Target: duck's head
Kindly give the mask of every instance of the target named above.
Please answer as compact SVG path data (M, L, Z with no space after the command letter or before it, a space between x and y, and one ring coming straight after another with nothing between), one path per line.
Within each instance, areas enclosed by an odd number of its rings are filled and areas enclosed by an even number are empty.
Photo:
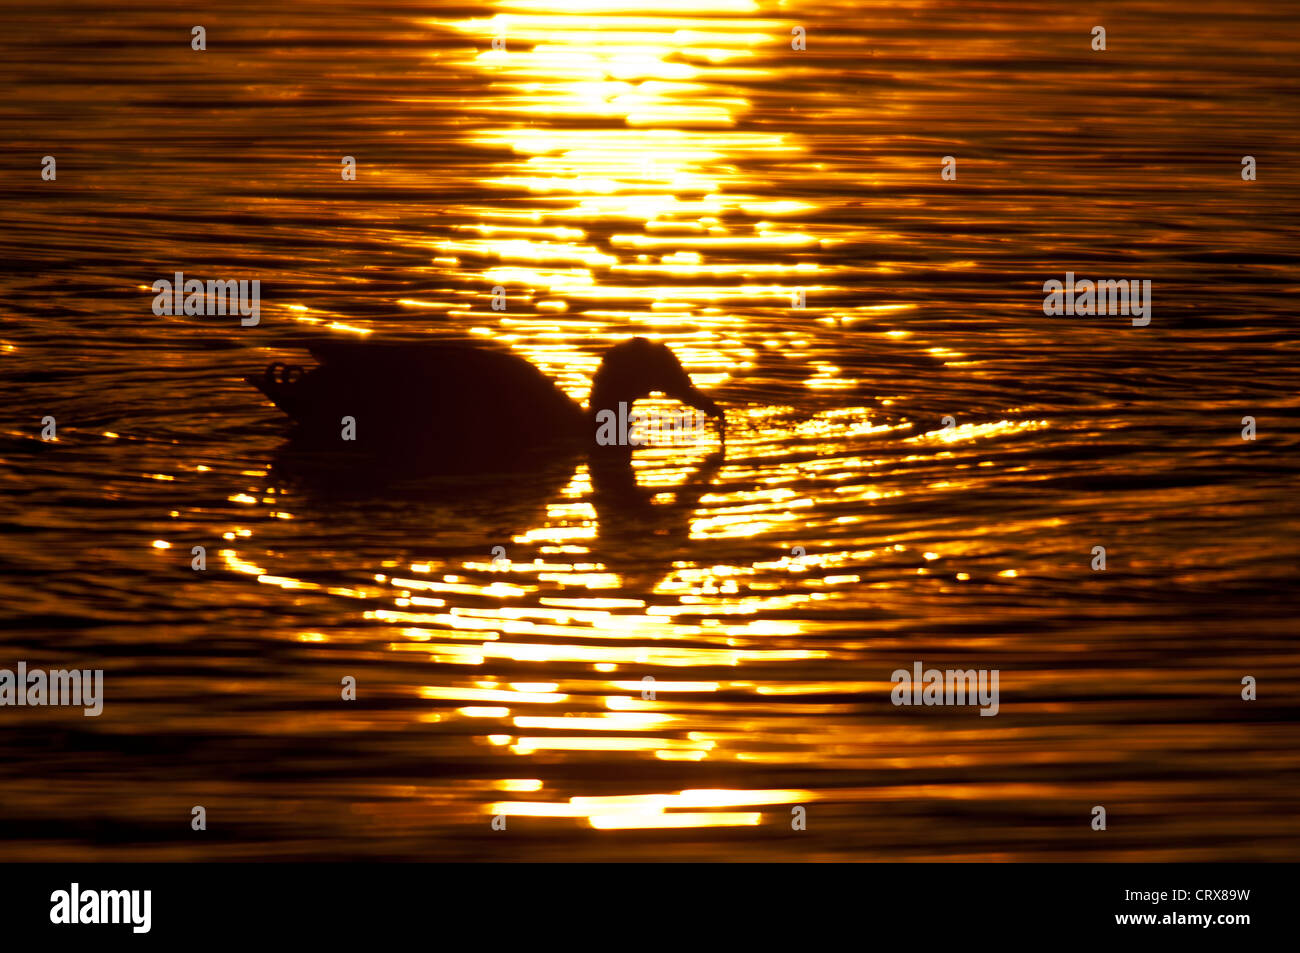
M694 386L675 354L665 345L640 337L635 337L608 349L593 380L589 408L592 415L606 409L616 411L620 402L625 402L630 406L636 400L657 392L695 408L715 419L725 428L725 416L718 404Z

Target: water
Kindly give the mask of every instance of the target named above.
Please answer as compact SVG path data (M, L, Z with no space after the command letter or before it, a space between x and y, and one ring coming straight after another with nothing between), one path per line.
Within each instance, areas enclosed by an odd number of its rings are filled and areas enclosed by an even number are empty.
M1108 4L1106 53L1089 49L1094 19L1010 2L976 15L930 3L664 3L650 11L593 3L226 4L196 13L167 4L8 6L0 66L4 165L0 353L0 667L103 667L105 714L55 708L0 710L0 855L7 859L1284 859L1297 850L1296 449L1296 25L1294 4ZM635 475L653 503L596 503L585 463L512 484L346 495L272 476L284 418L241 379L273 360L304 361L306 340L368 333L374 338L463 340L514 349L582 400L604 348L635 333L665 341L729 414L727 445L638 450ZM262 281L262 320L153 315L151 282L173 275ZM1153 318L1043 316L1042 282L1065 275L1152 280ZM891 672L924 667L1000 670L1000 712L890 704ZM190 830L192 806L207 808L207 832ZM1258 701L1240 699L1242 677L1258 678ZM207 51L189 48L194 23L206 26ZM1089 829L1095 804L1109 811L1105 833ZM57 157L57 181L39 179L45 154ZM789 49L793 26L807 28L807 51ZM1239 177L1246 154L1259 160L1258 181ZM58 442L40 440L44 416L56 417ZM490 308L495 285L508 289L508 312ZM194 545L207 547L207 571L190 569ZM507 50L491 48L503 12Z

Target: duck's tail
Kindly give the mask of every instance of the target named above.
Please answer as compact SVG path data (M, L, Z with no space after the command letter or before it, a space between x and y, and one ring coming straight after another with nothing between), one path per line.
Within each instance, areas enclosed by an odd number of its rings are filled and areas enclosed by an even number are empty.
M262 375L249 375L245 380L264 394L276 405L292 417L296 417L296 401L294 397L296 386L306 373L301 365L287 365L281 362L273 362L267 366Z

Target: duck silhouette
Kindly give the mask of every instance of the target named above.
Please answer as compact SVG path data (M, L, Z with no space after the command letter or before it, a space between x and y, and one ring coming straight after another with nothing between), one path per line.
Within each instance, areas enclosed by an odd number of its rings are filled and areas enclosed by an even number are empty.
M459 345L323 340L306 345L319 364L311 369L274 362L260 375L245 378L293 420L292 443L297 449L343 451L358 464L407 467L437 473L524 472L560 456L593 453L612 459L630 459L630 445L602 446L596 437L603 410L620 420L620 407L657 392L702 411L725 427L725 416L718 404L694 386L675 354L665 345L637 336L608 348L594 377L588 407L584 409L527 360L507 352Z

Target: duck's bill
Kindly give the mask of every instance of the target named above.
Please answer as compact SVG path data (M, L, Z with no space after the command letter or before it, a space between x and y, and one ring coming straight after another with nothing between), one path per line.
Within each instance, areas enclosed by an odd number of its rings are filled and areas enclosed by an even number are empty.
M726 419L723 411L718 404L702 392L693 388L677 397L686 404L699 410L711 418L717 421L720 440L725 448L726 430Z

